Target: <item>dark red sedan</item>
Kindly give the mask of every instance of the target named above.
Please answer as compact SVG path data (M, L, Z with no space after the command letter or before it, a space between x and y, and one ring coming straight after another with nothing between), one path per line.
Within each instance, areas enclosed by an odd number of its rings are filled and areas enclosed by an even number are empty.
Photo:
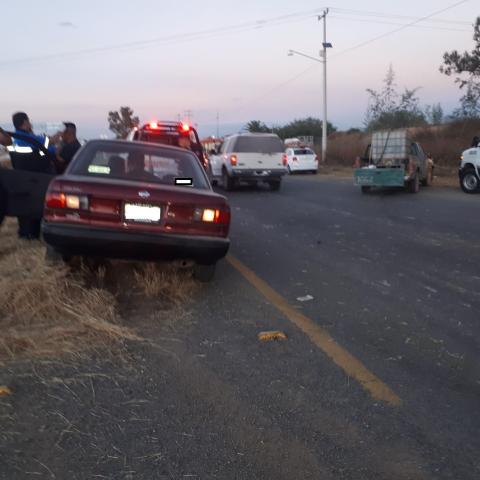
M230 209L226 198L213 192L205 172L195 154L180 148L149 143L114 140L95 140L89 142L79 151L64 175L55 178L50 184L46 195L42 231L51 256L91 255L112 258L147 259L189 259L195 261L195 276L201 280L208 281L213 277L216 262L225 256L229 247Z

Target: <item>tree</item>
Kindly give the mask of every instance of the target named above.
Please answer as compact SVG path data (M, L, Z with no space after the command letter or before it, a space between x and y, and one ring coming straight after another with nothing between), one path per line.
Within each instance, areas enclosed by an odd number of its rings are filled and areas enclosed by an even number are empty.
M392 129L426 125L425 115L420 108L417 93L419 89L407 89L407 87L401 95L397 91L395 81L395 74L392 66L390 65L384 80L384 88L380 91L376 91L372 89L366 89L369 95L369 99L365 122L367 131L371 131L381 129Z
M321 120L313 117L308 117L303 119L296 119L286 125L274 129L274 132L278 134L282 138L294 138L300 136L312 136L317 142L322 138L323 124ZM331 134L337 130L330 122L327 122L327 134Z
M265 123L260 121L261 120L253 120L249 122L248 122L246 126L245 125L245 130L252 133L266 133L271 132L271 130Z
M108 121L110 130L115 133L117 138L126 138L130 130L134 127L139 125L139 119L137 116L133 116L133 111L129 106L120 107L119 111L110 111L108 115Z
M440 103L436 103L438 104L427 105L425 109L425 116L428 122L432 125L438 125L442 123L444 119L444 113Z
M443 59L444 63L440 68L441 72L448 76L454 75L458 75L454 82L458 84L460 89L466 88L465 94L460 98L460 108L454 112L454 117L480 117L480 17L477 17L474 27L474 33L473 37L474 43L474 47L472 51L461 54L456 50L444 53Z

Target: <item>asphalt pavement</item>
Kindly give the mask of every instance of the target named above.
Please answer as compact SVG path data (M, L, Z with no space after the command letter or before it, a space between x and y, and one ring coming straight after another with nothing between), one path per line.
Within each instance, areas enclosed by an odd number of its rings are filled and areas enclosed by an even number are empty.
M5 382L14 386L16 393L4 424L5 449L0 454L4 478L213 479L453 479L480 479L480 319L480 254L478 213L480 196L469 196L454 188L423 188L417 196L400 191L363 194L347 179L298 174L285 179L280 192L248 187L227 193L232 208L231 257L220 263L213 284L199 286L184 316L165 326L151 320L152 305L147 302L130 310L129 321L151 343L126 345L127 355L121 360L100 356L84 363L45 365L10 370ZM267 329L285 332L287 340L261 342L256 336ZM24 423L15 423L13 410L25 412ZM48 397L48 407L37 400Z

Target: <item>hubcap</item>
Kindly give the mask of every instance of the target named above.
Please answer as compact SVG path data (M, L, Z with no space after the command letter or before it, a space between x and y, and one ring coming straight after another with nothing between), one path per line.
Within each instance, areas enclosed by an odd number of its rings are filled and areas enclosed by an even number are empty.
M471 173L467 173L469 174L466 174L463 180L463 184L466 189L469 190L476 190L478 186L478 179L475 174Z

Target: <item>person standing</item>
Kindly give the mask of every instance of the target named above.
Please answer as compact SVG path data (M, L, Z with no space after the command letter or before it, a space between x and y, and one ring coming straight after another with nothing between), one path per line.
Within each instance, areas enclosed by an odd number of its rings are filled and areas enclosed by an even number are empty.
M12 166L15 170L19 170L26 171L49 174L55 174L55 157L56 149L54 143L58 141L60 137L60 132L50 138L43 135L35 135L28 115L24 112L15 112L12 117L12 121L15 128L15 134L19 134L19 138L13 137L12 145L6 147L10 154ZM18 237L25 239L38 239L40 235L41 218L33 218L29 216L18 217ZM40 150L38 144L42 145L47 152Z
M76 153L81 147L81 145L77 138L76 129L76 125L71 122L64 122L65 128L62 135L63 144L59 148L57 152L57 173L60 174L64 173L69 164Z

